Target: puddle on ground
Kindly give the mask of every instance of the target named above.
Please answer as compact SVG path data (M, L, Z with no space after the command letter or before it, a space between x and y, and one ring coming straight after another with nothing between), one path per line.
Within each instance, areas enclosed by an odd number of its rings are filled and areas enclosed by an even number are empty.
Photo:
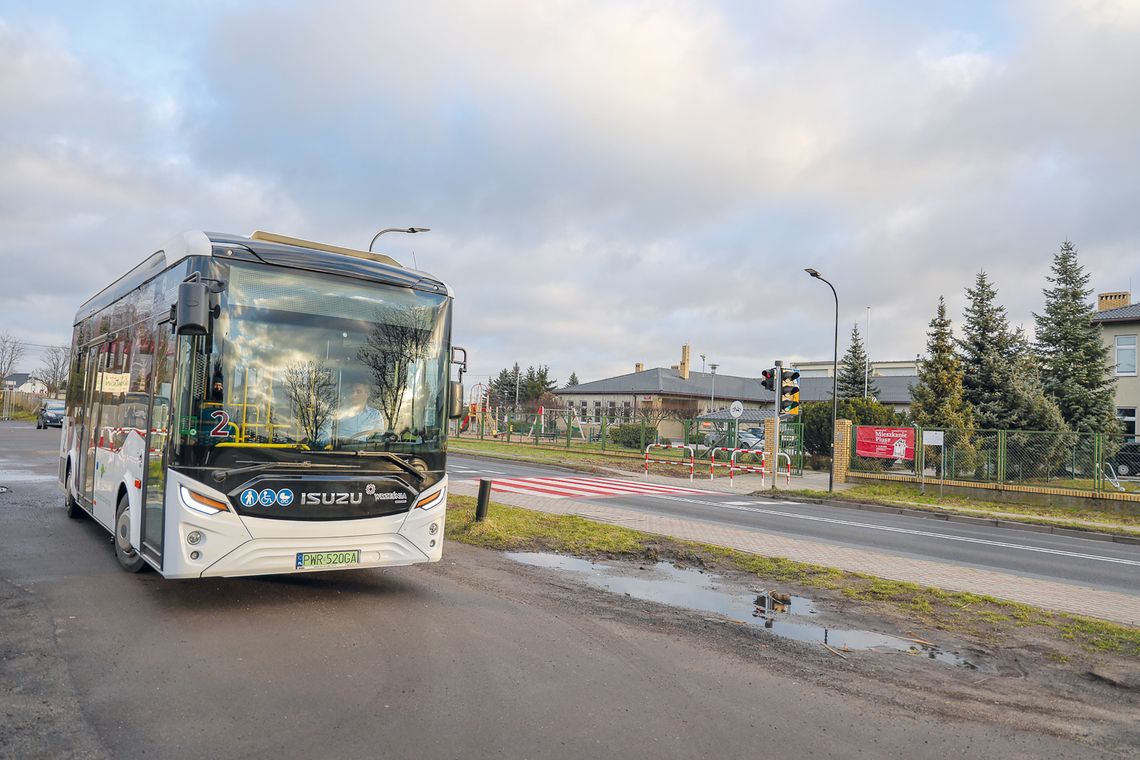
M515 561L534 566L580 573L588 585L643 600L714 613L746 624L762 627L776 635L796 641L825 644L839 651L854 650L897 651L955 666L977 669L976 665L955 654L942 651L936 647L872 631L829 628L793 618L808 618L816 613L810 599L776 593L748 593L726 591L719 576L660 562L636 575L609 565L557 554L509 552L506 556Z

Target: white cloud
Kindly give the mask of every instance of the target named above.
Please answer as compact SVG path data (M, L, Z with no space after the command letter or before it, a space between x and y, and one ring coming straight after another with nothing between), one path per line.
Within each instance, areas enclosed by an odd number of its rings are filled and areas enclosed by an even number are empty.
M0 303L0 327L36 336L62 331L76 305L171 234L190 226L245 232L257 227L363 247L379 227L412 224L434 228L428 235L383 237L383 248L450 281L457 294L455 337L470 347L476 375L513 364L547 363L562 380L573 370L584 380L646 363L674 364L683 341L720 362L724 373L755 374L773 359L830 356L833 319L830 292L800 271L809 264L823 270L840 292L842 334L872 306L871 352L875 358L908 358L921 348L939 294L946 295L956 320L963 290L980 268L990 272L1015 322L1028 322L1059 241L1072 236L1099 289L1119 288L1140 259L1133 207L1140 182L1140 99L1130 77L1140 66L1134 2L1014 3L994 18L948 22L908 3L888 17L863 4L806 4L777 9L749 4L606 2L372 3L334 0L317 5L215 4L195 18L190 39L158 60L148 47L104 58L67 17L0 27L6 58L0 62L0 260L17 272L21 294L49 275L57 279L55 307L18 296ZM155 16L126 27L117 40L178 27L177 19Z

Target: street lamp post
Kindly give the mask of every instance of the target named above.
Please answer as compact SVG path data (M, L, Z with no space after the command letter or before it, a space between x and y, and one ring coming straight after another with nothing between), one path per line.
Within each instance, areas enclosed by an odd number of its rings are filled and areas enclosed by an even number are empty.
M716 371L719 365L716 363L710 363L709 365L711 372L710 406L709 411L712 412L715 405L715 381Z
M425 228L409 227L407 228L386 228L379 231L373 238L368 248L370 252L377 239L383 234L390 232L398 232L410 234L413 234L430 231L430 228Z
M866 327L864 338L865 362L864 399L866 399L868 394L869 364L869 336L870 324L871 306L866 307L867 312Z
M818 279L827 284L832 290L835 301L835 328L833 362L833 398L831 448L831 464L829 474L829 492L833 492L836 454L835 441L835 430L837 415L837 377L838 355L838 330L839 320L838 297L834 287L829 281L822 277L818 271L812 268L804 268L811 277Z

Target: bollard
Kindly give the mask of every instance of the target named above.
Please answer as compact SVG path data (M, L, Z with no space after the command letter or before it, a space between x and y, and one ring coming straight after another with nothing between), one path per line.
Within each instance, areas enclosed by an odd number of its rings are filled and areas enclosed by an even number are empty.
M480 479L479 489L476 508L475 517L475 522L482 522L485 518L487 514L492 483L492 479Z

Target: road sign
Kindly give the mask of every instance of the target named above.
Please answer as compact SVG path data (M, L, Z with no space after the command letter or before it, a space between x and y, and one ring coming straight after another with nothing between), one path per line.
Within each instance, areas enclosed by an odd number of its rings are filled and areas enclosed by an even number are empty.
M729 410L730 414L734 419L738 419L742 416L744 409L742 402L738 400L731 403Z

